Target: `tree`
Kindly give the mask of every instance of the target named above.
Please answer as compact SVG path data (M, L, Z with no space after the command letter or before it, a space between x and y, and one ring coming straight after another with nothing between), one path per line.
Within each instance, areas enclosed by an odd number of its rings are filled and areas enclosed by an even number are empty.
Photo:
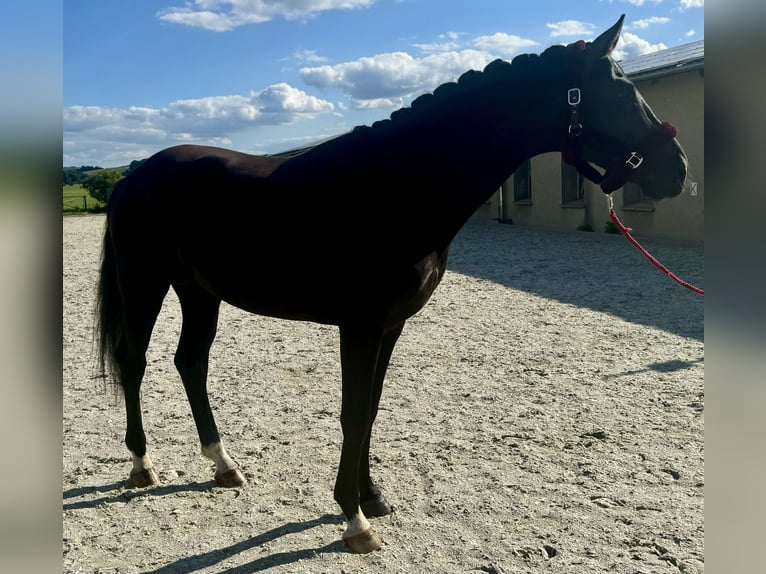
M91 196L101 202L106 203L107 197L118 181L122 179L122 174L117 171L111 170L104 170L89 176L81 183L82 187L86 189Z
M78 169L80 168L72 167L63 167L62 178L64 185L71 185L81 183L87 176Z
M125 172L124 175L128 175L129 174L145 162L147 161L147 159L143 159L141 160L134 160L130 163L128 168Z
M63 185L73 185L82 183L89 175L89 172L104 169L97 166L82 166L78 167L72 166L65 166L63 169Z

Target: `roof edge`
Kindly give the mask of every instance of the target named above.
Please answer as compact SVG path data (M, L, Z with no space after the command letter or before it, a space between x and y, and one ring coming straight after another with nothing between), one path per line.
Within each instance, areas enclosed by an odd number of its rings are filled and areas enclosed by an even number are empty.
M638 71L626 74L632 81L638 81L668 76L696 70L704 69L704 58L697 59L684 62L680 62L670 66L666 66L643 70Z

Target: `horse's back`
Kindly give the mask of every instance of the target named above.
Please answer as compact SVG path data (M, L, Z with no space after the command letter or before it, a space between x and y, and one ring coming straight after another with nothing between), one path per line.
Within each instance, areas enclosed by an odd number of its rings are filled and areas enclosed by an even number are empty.
M179 145L157 152L124 178L114 191L107 209L110 221L129 218L135 223L142 221L148 224L152 221L175 227L183 222L192 226L211 221L211 217L244 210L252 211L251 207L261 204L263 210L275 202L282 200L269 183L269 176L287 158L253 155L211 146Z
M126 177L109 202L109 221L126 265L171 282L193 280L224 301L258 314L336 323L348 316L370 313L400 321L422 308L441 278L446 260L446 244L442 249L414 252L412 243L402 239L402 227L371 209L361 216L352 209L370 198L348 201L345 193L359 194L359 187L331 185L332 179L317 175L303 162L288 163L296 158L257 156L216 148L184 145L160 151ZM270 178L279 165L284 176L288 167L292 177Z
M169 187L177 187L181 185L187 188L193 188L203 184L225 183L239 179L253 183L267 179L278 166L284 162L286 158L250 154L216 147L192 145L180 145L165 149L153 155L126 178L127 184L133 187L139 187L151 193L161 193Z

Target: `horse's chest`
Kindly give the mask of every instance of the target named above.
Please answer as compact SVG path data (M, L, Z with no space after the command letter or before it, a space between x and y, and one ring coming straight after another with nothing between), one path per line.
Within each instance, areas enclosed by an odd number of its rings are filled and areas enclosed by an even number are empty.
M396 322L405 320L419 311L428 301L443 277L446 266L446 252L441 253L433 252L413 266L409 279L405 288L394 302L389 313L389 321Z

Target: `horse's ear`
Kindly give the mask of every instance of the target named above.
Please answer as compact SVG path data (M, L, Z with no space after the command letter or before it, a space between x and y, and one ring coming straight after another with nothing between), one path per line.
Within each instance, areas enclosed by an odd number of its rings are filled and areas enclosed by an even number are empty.
M588 57L595 60L608 55L613 51L619 39L623 25L625 15L622 14L616 24L596 38L588 47Z

